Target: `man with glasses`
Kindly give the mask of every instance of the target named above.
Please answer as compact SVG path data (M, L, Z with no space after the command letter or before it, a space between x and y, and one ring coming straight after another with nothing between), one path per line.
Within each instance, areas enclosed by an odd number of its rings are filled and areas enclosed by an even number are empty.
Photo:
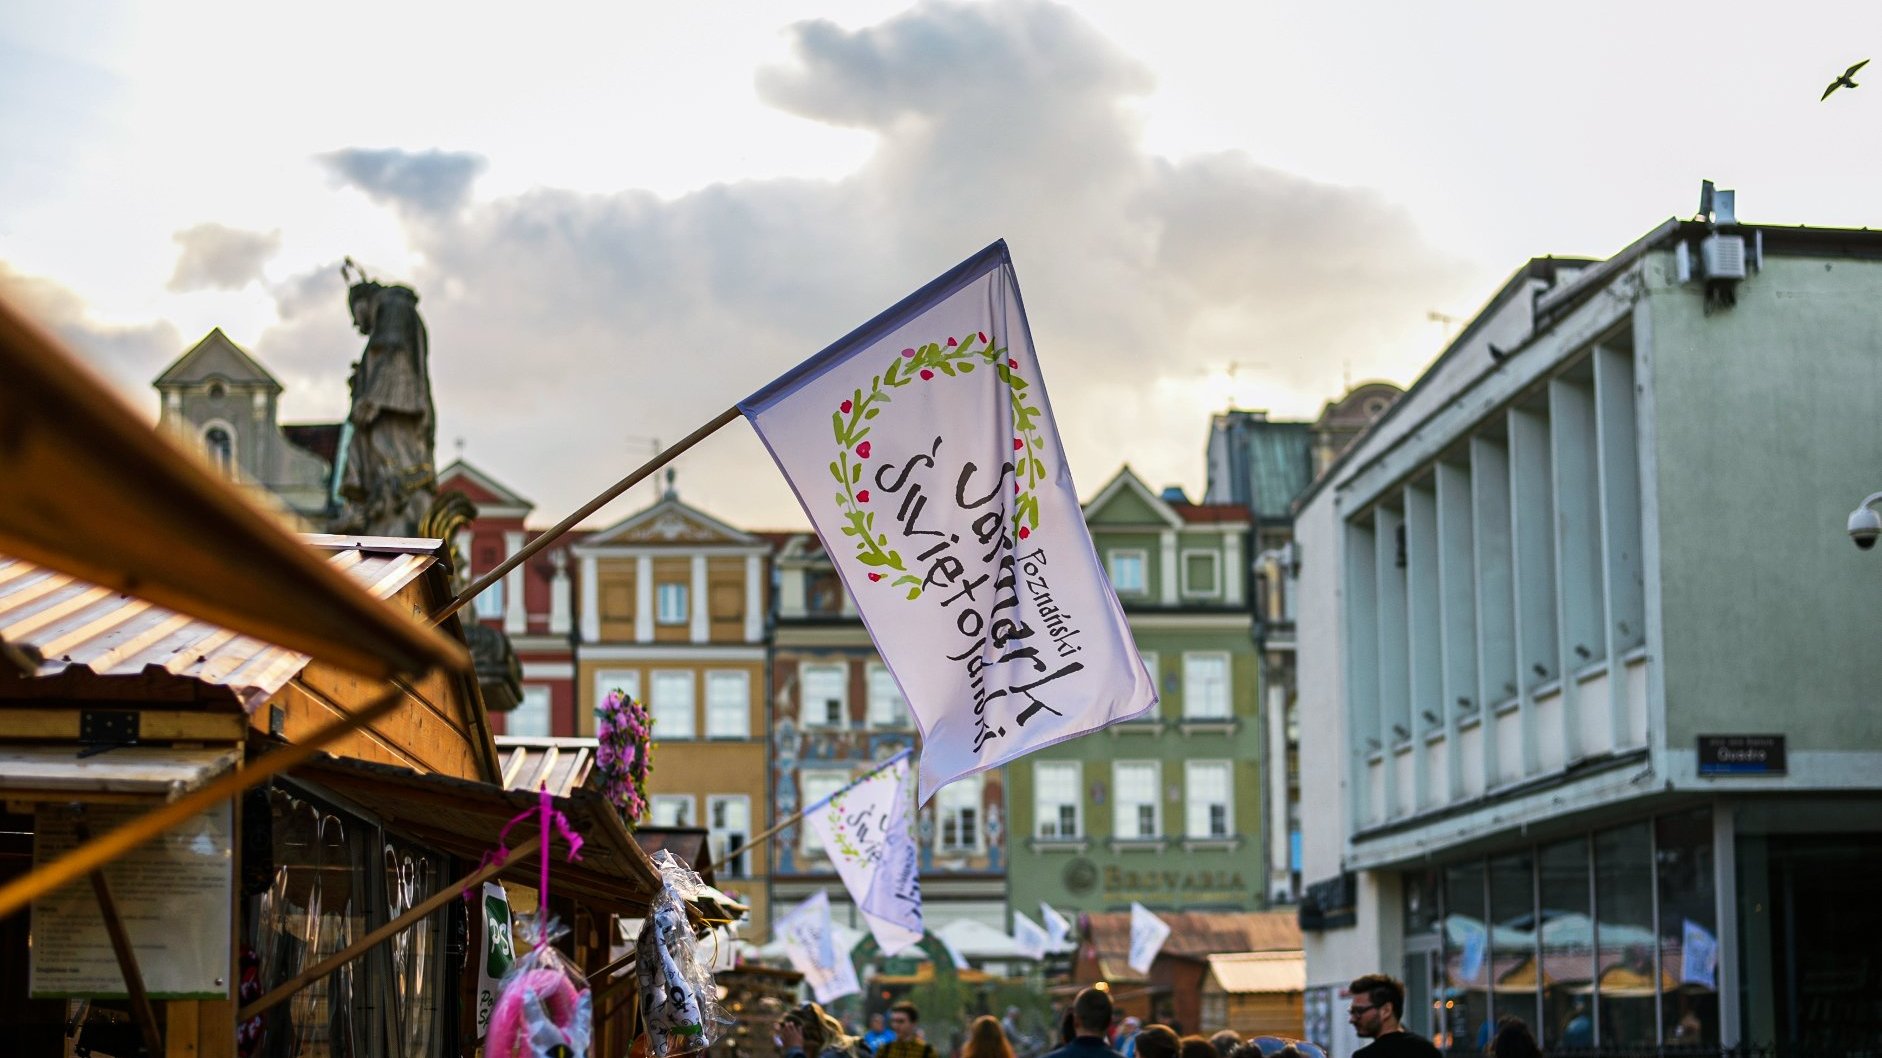
M1374 1041L1355 1053L1353 1058L1441 1058L1441 1052L1427 1040L1405 1030L1401 1023L1404 1000L1404 985L1397 980L1384 974L1368 974L1351 982L1349 989L1351 1000L1348 1013L1350 1022L1357 1035Z
M916 1007L906 1001L891 1006L889 1014L889 1028L895 1037L875 1051L875 1058L938 1058L935 1048L921 1037L919 1025L919 1013Z

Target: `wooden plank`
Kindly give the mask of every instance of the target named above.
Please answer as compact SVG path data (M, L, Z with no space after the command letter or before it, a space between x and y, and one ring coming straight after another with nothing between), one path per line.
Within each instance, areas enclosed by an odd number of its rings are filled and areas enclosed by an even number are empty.
M249 718L237 711L213 711L138 709L140 742L190 741L199 742L240 742L245 736ZM0 708L0 739L78 741L81 711L75 708Z
M200 1058L201 1052L199 1036L199 1000L174 1000L166 1003L166 1045L165 1058Z

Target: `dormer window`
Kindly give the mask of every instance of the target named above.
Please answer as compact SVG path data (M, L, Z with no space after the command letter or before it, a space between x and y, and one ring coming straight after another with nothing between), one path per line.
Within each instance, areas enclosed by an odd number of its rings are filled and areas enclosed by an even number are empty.
M219 425L211 427L204 432L203 439L204 448L211 465L219 472L225 475L231 473L233 461L233 438L227 429Z

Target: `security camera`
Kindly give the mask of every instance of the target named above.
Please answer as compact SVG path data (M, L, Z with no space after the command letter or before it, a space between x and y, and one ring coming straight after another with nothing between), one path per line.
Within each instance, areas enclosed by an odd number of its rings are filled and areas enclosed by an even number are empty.
M1865 551L1873 548L1882 533L1882 516L1866 504L1851 513L1847 523L1847 531L1852 540L1858 548Z

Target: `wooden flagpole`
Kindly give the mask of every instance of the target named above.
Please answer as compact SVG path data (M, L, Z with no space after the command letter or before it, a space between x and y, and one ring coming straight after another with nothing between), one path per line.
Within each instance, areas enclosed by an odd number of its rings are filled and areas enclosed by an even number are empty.
M545 531L469 586L432 616L432 624L442 622L512 570L560 538L582 521L633 486L656 472L679 455L739 417L739 409L733 405L608 488L551 528Z

